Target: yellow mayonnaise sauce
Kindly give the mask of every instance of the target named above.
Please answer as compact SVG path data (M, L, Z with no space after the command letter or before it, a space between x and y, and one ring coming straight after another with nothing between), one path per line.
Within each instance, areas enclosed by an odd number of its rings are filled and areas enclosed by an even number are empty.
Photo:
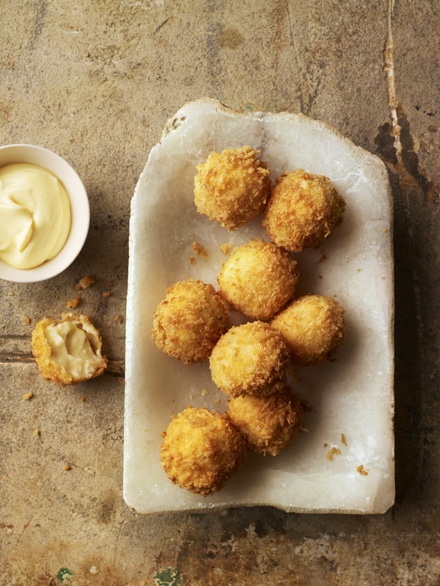
M62 183L49 171L36 165L28 164L11 164L0 168L0 259L14 268L23 269L33 268L56 256L62 249L69 234L71 223L70 199Z

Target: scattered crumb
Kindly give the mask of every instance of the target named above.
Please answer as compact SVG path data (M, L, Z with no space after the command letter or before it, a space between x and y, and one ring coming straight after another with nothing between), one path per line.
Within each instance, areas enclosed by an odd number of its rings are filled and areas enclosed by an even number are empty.
M383 233L388 233L389 229L388 231L388 228L384 228L383 231Z
M8 291L8 296L12 297L13 295L14 297L14 292L12 291Z
M72 469L70 468L72 468L70 464L67 463L63 465L65 466L63 467L64 471L68 471Z
M299 429L300 433L301 432L309 433L309 429L303 426L300 426Z
M341 433L341 441L344 446L348 447L348 445L345 434L343 433Z
M109 298L111 295L110 291L105 291L102 293L102 297L105 298Z
M219 404L220 403L220 399L218 398L215 399L215 404Z
M85 289L89 287L95 283L96 281L92 276L88 275L87 275L80 279L80 280L76 286L76 290L80 290Z
M335 455L341 455L341 451L338 448L334 447L332 449L327 452L326 457L327 460L332 461Z
M34 396L33 392L31 391L24 394L23 393L22 399L25 401L27 401L33 398Z
M357 272L361 272L361 270L363 269L359 268L358 267Z
M327 448L329 444L325 442L323 444L324 449L325 448Z
M66 308L70 309L74 309L78 307L81 301L80 296L79 298L78 296L73 299L69 300L66 304Z
M325 253L323 253L317 262L317 264L319 264L325 261L326 259L327 261L327 257Z
M84 396L80 396L80 401L82 402L86 402L86 397Z
M193 264L195 262L195 258L191 256L188 260L189 264Z
M220 248L221 252L225 255L226 255L230 252L232 245L231 243L225 243L220 246Z
M34 432L34 433L36 437L40 437L41 435L41 431L38 429L37 428Z
M94 575L98 574L98 568L97 570L96 566L92 566L89 571L90 574Z
M363 465L359 465L356 469L356 470L359 474L363 476L367 476L368 475L368 471L364 469Z
M192 401L193 401L194 395L191 393L189 396L189 400Z
M195 254L200 257L202 258L206 258L208 255L205 247L199 243L195 242L192 243L192 248Z
M23 318L23 322L27 324L30 324L31 322L31 318L27 316L24 316Z
M123 319L121 315L117 315L114 319L117 323L121 325L123 323Z
M205 389L204 388L201 392L201 395L204 397L208 395L208 391Z

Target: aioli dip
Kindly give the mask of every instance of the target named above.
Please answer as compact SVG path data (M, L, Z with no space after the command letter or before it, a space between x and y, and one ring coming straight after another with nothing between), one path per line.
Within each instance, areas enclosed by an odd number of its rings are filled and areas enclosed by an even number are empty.
M17 269L30 269L38 266L56 256L62 249L69 234L71 223L70 199L62 183L49 171L36 165L16 163L0 167L0 260Z

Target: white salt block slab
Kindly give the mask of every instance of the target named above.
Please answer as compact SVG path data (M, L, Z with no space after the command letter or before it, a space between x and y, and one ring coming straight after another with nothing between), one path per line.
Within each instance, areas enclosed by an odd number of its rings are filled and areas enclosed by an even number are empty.
M126 333L126 381L124 471L124 496L126 503L140 513L218 509L234 506L269 505L292 512L383 513L394 503L393 368L393 305L392 206L388 176L381 160L351 143L325 124L291 113L232 112L213 100L205 99L187 104L169 121L159 144L153 148L135 190L131 211L129 270ZM304 423L308 430L278 457L251 455L222 491L208 497L197 496L174 485L165 475L160 462L161 435L173 416L189 404L223 412L227 400L212 383L208 363L186 366L160 352L150 338L154 310L172 283L190 277L214 284L225 257L219 248L223 243L241 244L255 237L268 238L259 218L232 234L196 211L193 201L195 166L206 159L209 152L247 145L260 150L262 159L268 162L273 182L281 173L298 168L328 176L347 202L343 223L319 249L296 254L302 272L298 292L334 295L346 310L347 338L335 361L301 369L297 392L312 405ZM194 256L192 242L202 243L208 253L207 259Z

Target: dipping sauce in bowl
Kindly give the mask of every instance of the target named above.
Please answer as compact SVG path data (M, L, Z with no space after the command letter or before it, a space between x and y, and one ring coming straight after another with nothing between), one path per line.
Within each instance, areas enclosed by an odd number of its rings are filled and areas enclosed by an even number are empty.
M79 253L88 233L90 218L89 203L85 189L78 175L66 161L54 153L43 148L30 145L10 145L0 148L0 278L17 282L33 282L48 279L58 274L70 265Z

